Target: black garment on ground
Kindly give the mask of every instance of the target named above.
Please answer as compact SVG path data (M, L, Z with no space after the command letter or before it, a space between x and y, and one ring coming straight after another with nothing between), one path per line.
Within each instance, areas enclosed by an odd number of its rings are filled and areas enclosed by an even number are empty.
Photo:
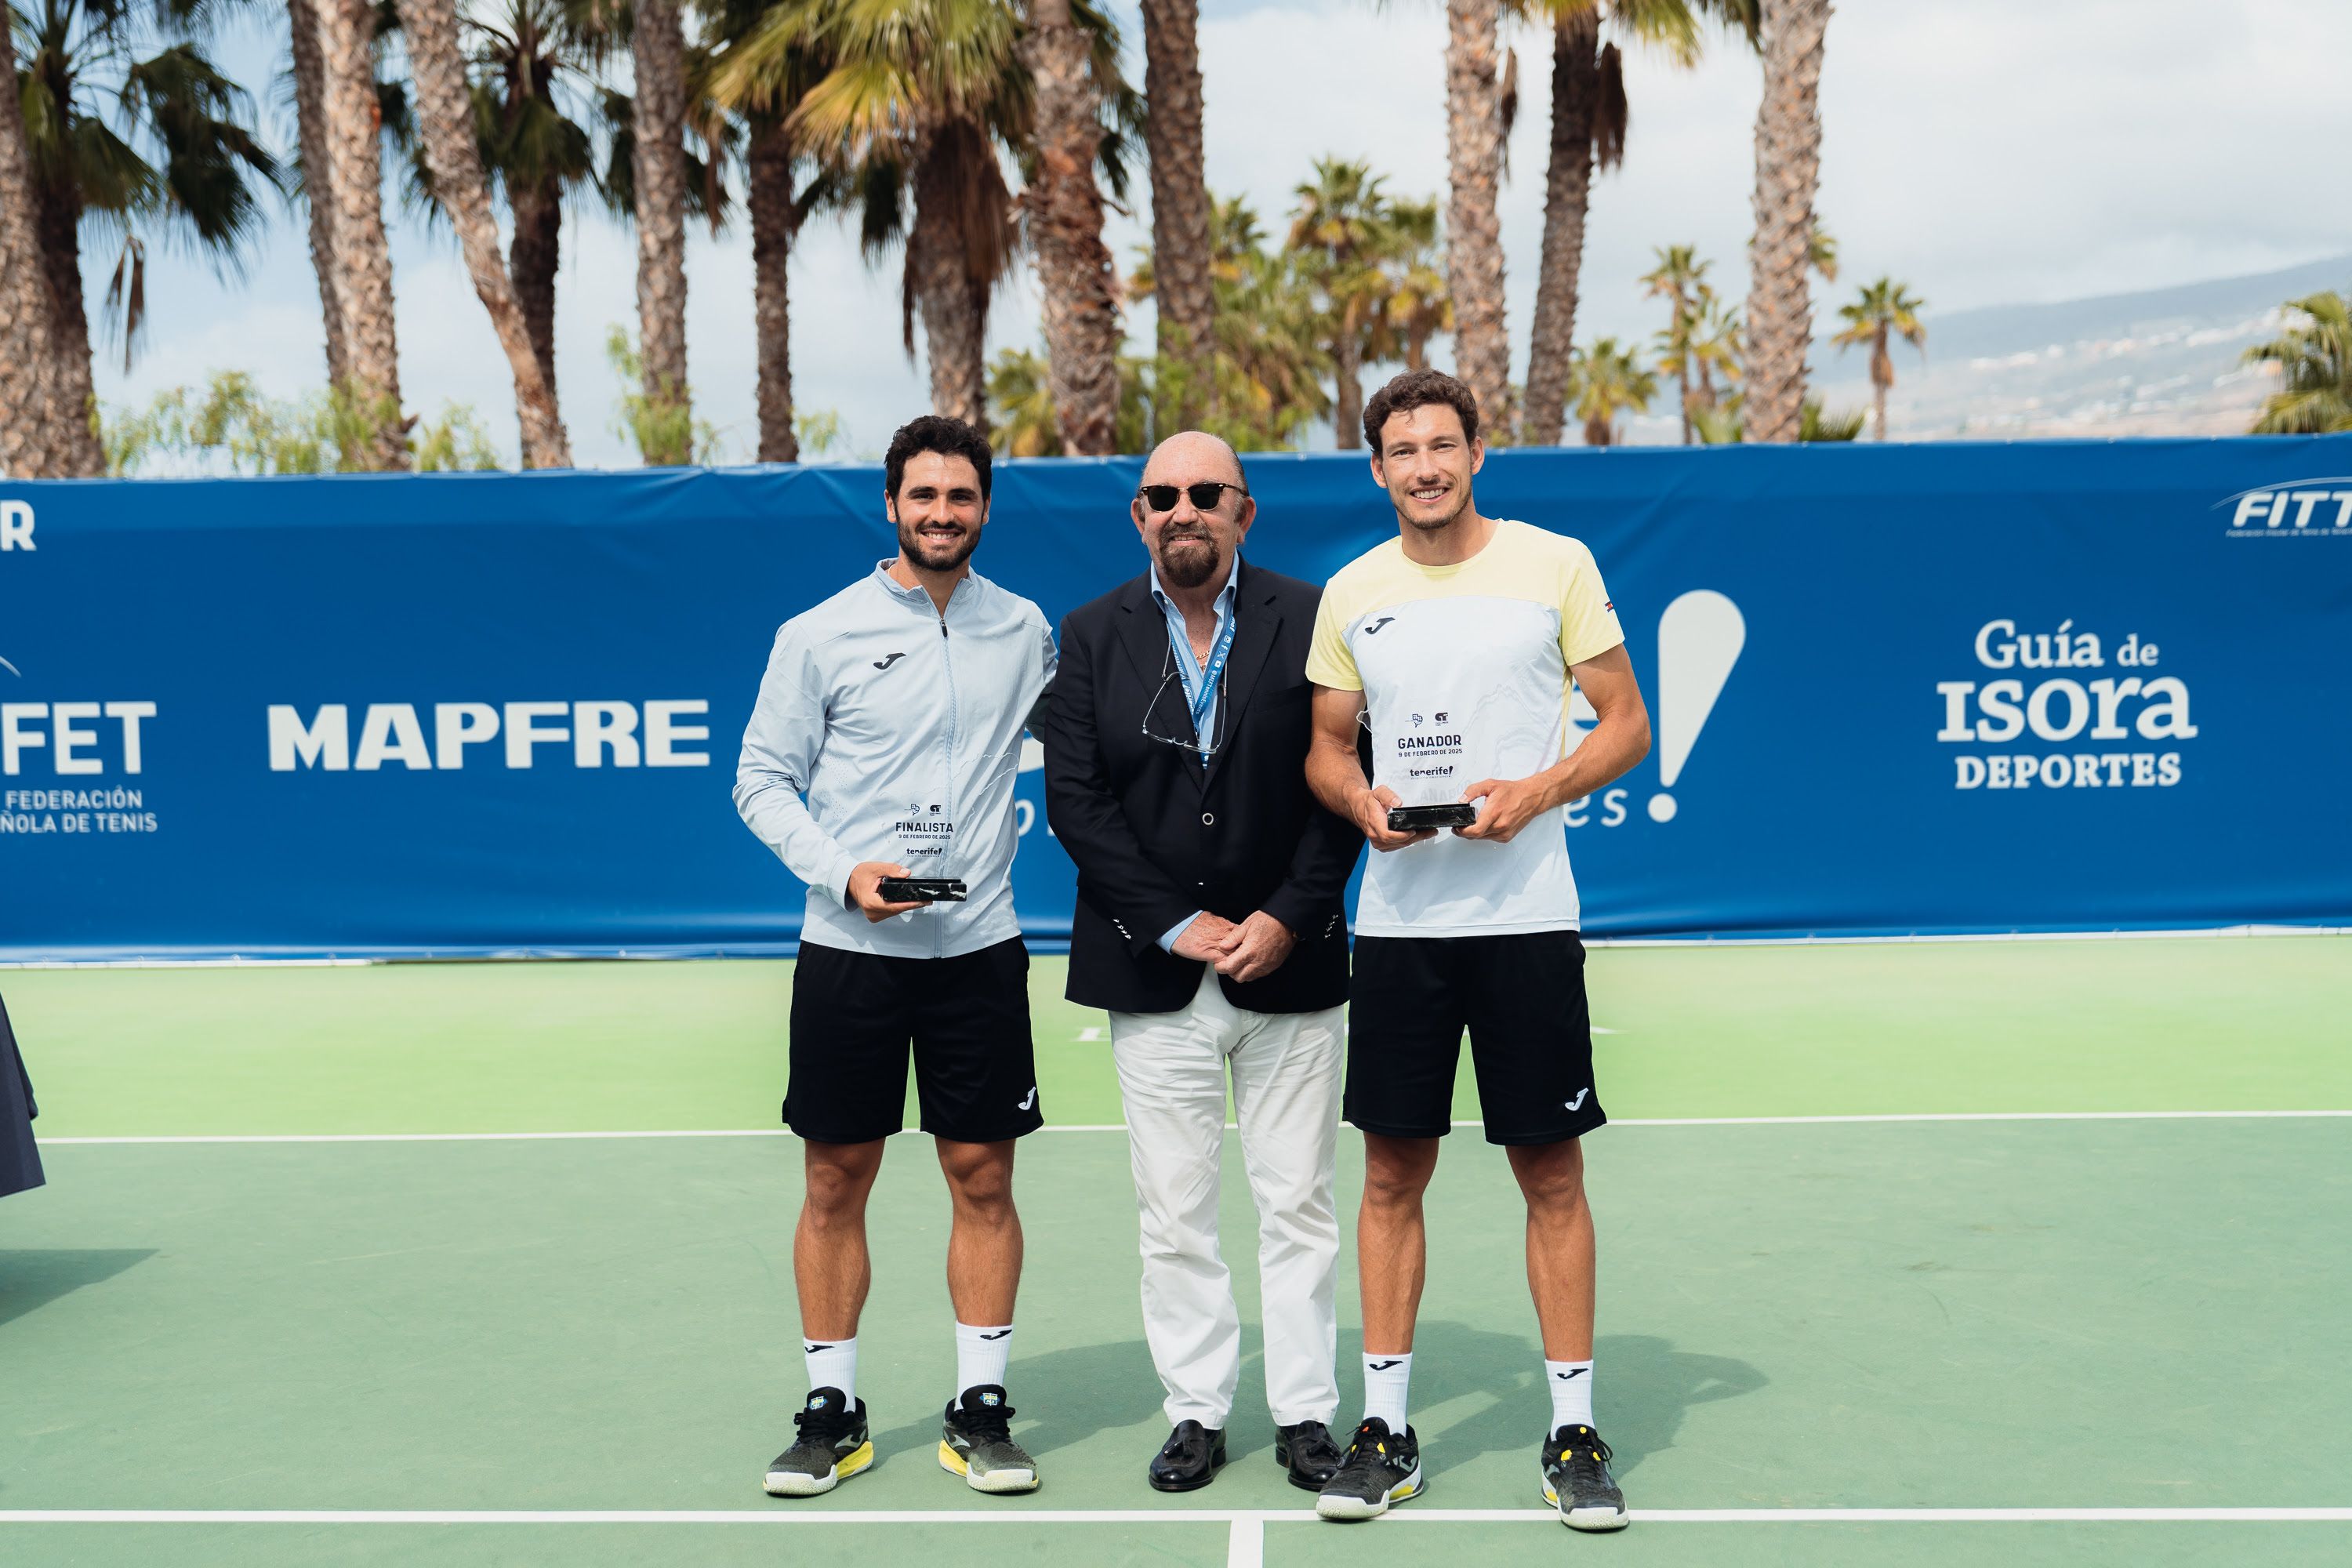
M1203 909L1237 923L1261 909L1294 931L1298 943L1281 968L1253 983L1219 982L1229 1002L1247 1011L1285 1015L1338 1006L1348 995L1348 941L1343 901L1347 881L1364 844L1360 830L1318 805L1305 784L1311 688L1304 668L1321 591L1313 584L1257 568L1244 559L1236 584L1234 629L1219 715L1211 724L1223 743L1203 768L1196 753L1144 736L1147 709L1168 735L1191 735L1190 712L1172 670L1169 626L1144 574L1071 613L1060 627L1058 673L1049 692L1044 740L1048 823L1078 870L1066 992L1071 1002L1118 1012L1160 1013L1184 1008L1198 990L1202 964L1161 951L1157 940L1179 921Z
M0 1197L43 1184L45 1180L30 1123L37 1111L31 1085L16 1044L4 1003L0 1001Z

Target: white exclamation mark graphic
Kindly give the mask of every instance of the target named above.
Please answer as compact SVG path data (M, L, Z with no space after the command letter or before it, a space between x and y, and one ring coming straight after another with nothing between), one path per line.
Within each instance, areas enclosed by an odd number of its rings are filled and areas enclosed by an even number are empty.
M1675 784L1745 644L1745 622L1740 611L1727 596L1709 589L1684 593L1667 605L1659 622L1659 735L1662 790L1649 800L1647 809L1653 820L1663 824L1674 818L1678 805L1669 791Z

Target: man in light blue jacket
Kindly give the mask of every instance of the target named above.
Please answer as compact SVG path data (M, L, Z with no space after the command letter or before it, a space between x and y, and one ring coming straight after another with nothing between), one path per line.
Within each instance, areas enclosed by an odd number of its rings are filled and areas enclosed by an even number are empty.
M886 512L898 532L898 556L780 628L741 752L733 797L745 822L809 888L791 1011L790 1077L782 1117L805 1145L806 1194L794 1240L794 1263L810 1392L796 1417L797 1440L768 1468L765 1488L773 1496L820 1495L874 1462L864 1402L856 1395L856 1327L871 1277L864 1214L888 1134L900 1129L910 1046L922 1128L934 1136L953 1203L947 1279L956 1314L958 1384L945 1413L938 1461L979 1492L1032 1491L1035 1463L1011 1436L1004 1384L1023 1241L1011 1192L1014 1140L1041 1126L1027 995L1027 963L1008 882L1017 836L1013 795L1023 728L1055 669L1050 627L1039 607L970 570L989 507L992 455L985 438L961 421L926 416L898 430L886 455ZM885 883L908 878L961 881L962 900L922 902Z

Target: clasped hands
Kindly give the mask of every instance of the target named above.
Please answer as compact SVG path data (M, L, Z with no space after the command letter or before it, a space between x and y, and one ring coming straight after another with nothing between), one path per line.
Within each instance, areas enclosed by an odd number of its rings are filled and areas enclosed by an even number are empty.
M1212 963L1220 974L1241 983L1255 981L1274 973L1286 960L1296 944L1296 935L1279 921L1260 910L1237 924L1205 910L1198 915L1173 944L1172 951L1180 958Z

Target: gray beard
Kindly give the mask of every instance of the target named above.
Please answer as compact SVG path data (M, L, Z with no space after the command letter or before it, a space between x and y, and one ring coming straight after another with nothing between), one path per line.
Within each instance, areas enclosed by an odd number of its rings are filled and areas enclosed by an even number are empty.
M1227 563L1220 554L1213 540L1208 540L1209 549L1198 556L1188 552L1173 563L1165 552L1155 552L1155 561L1162 581L1171 586L1186 589L1201 587L1225 570Z

